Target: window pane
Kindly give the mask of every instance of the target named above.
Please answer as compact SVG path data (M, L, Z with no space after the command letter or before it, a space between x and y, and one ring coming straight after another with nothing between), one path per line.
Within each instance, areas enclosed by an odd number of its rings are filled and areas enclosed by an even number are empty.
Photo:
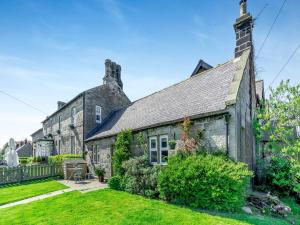
M161 157L161 162L167 162L168 156L168 151L161 151L161 155L162 159Z
M151 139L151 149L156 149L156 140L155 139Z
M161 147L163 148L167 148L167 138L161 138Z
M152 163L157 162L157 151L151 151L150 158L150 159Z
M100 146L98 146L97 151L97 163L100 163Z

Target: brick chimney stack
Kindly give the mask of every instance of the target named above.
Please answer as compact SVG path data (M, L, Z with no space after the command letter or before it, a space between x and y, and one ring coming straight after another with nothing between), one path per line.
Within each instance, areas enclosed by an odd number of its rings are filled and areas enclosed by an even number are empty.
M244 51L248 49L252 49L253 51L253 39L252 35L253 25L253 18L251 14L247 12L247 0L240 0L240 16L236 21L234 25L234 27L236 35L236 40L235 57L237 57L241 56Z

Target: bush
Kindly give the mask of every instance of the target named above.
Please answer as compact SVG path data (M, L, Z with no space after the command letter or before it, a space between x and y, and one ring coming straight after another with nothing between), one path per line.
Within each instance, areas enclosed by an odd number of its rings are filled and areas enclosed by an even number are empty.
M164 167L158 178L158 185L161 198L173 203L182 204L193 207L198 208L224 210L232 211L239 210L244 204L246 191L249 184L252 173L248 169L246 164L242 163L236 163L222 156L217 156L206 154L191 154L193 155L180 154L169 158L168 165Z
M21 158L19 158L19 160L20 164L25 165L28 163L28 159L25 157Z
M114 175L117 175L122 176L124 173L124 171L122 167L122 163L130 158L130 147L132 136L131 130L123 130L118 134L115 142L113 158L113 169Z
M128 192L145 196L151 198L158 198L159 196L157 181L158 176L161 170L159 165L153 166L149 163L147 156L139 156L141 157L136 157L129 160L123 163L123 167L125 172L123 180L124 189Z
M111 177L108 182L108 184L111 189L118 190L123 190L122 183L122 177L118 176L113 176L115 177Z
M267 168L266 179L266 185L265 183L267 190L268 190L274 193L282 196L286 196L291 194L297 183L295 170L294 170L292 161L287 157L279 156L274 156L276 157L272 157L270 162Z
M61 155L49 156L48 158L48 162L51 164L62 164L63 159L68 158L82 158L82 155L80 154L63 154Z
M28 163L41 163L43 159L42 158L41 156L37 156L33 157L29 157L27 160Z
M99 166L98 165L95 169L95 174L99 177L104 177L105 175L105 169L103 167Z

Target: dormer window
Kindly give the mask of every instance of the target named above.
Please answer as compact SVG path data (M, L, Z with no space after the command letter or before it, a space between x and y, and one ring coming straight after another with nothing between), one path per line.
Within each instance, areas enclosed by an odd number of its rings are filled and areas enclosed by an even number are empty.
M71 124L74 125L76 124L76 107L73 107L71 110Z
M102 116L101 115L102 111L102 107L97 105L96 104L95 111L95 115L96 123L101 123L102 121Z

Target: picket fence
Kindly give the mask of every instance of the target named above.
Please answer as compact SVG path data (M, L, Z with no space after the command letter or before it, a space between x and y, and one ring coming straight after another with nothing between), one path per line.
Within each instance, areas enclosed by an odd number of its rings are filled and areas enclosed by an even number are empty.
M2 167L0 167L0 185L1 185L20 182L25 181L38 179L45 178L60 176L63 174L63 170L61 165L53 164L42 164L38 165L22 166L12 168Z

